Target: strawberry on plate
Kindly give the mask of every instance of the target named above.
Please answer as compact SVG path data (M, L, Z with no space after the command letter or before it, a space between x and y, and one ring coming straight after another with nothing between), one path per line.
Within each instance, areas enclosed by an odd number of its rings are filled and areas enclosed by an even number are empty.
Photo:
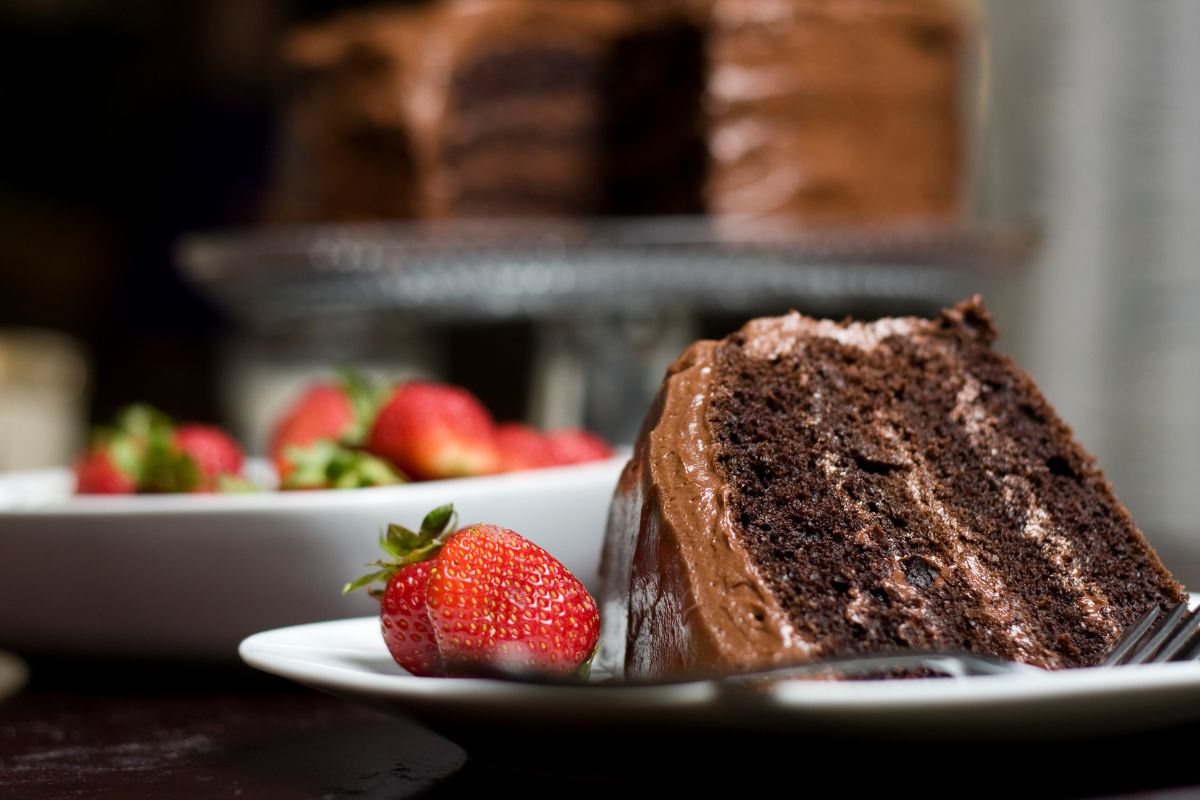
M485 407L468 390L449 385L413 380L397 387L380 407L366 440L367 451L389 461L414 480L428 480L492 474L500 470L501 460L495 437L495 423Z
M381 627L385 643L396 662L416 676L456 676L494 672L521 673L585 674L600 637L597 605L580 582L549 553L513 531L489 524L475 524L454 532L453 506L445 505L427 514L418 533L392 524L381 538L381 545L392 560L375 562L381 569L346 585L345 592L379 581L386 582L381 595Z

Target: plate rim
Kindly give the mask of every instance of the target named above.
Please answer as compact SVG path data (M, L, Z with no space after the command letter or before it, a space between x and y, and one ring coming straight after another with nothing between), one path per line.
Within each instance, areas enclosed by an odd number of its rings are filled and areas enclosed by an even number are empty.
M795 681L779 684L759 696L772 711L786 713L809 711L859 713L951 710L972 707L986 709L1015 704L1034 704L1054 700L1076 700L1119 692L1123 695L1186 688L1200 689L1200 661L1119 668L1084 668L1046 672L979 676L963 679L919 679L900 681ZM700 703L719 703L739 693L722 690L717 680L700 680L662 686L548 686L475 678L424 678L401 672L385 676L269 651L272 647L287 646L287 641L276 641L306 629L347 630L377 628L379 618L370 616L295 625L251 634L239 646L239 655L249 666L334 694L407 702L439 701L455 706L483 701L500 702L585 703L588 707L615 704L614 709L623 711L644 706L645 710L702 710ZM363 637L366 647L354 648L358 652L387 656L382 639ZM349 681L336 680L338 671L356 677Z
M463 478L413 482L400 485L341 490L288 491L268 490L253 493L134 495L71 495L60 501L25 507L16 507L0 504L0 521L34 519L160 515L291 512L316 509L329 510L385 505L400 498L425 495L454 499L492 492L523 483L533 476L557 486L594 478L596 473L614 472L628 460L628 452L618 447L616 455L604 460L492 475ZM60 466L31 470L0 472L0 488L24 481L70 481L70 467Z

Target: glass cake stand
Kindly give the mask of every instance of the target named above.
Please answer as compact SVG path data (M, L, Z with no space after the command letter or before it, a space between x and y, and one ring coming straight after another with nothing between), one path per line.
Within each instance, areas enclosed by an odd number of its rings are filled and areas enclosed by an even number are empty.
M1019 268L1037 246L1037 231L1019 228L924 226L801 232L704 217L627 220L398 222L292 226L196 234L179 243L178 258L188 279L251 332L391 315L428 324L518 320L534 321L538 328L537 384L554 388L534 393L535 415L547 424L585 424L620 442L631 440L664 368L699 331L696 320L706 315L734 319L795 309L822 315L930 314L981 289L984 281Z
M577 222L557 221L341 224L279 227L193 235L179 244L179 258L189 279L236 317L255 327L282 319L328 314L398 311L434 319L569 319L584 314L659 313L662 309L753 313L765 307L843 305L855 301L901 303L921 307L952 302L977 287L979 274L1012 268L1031 254L1038 237L1032 230L928 227L801 232L737 225L718 226L703 218Z

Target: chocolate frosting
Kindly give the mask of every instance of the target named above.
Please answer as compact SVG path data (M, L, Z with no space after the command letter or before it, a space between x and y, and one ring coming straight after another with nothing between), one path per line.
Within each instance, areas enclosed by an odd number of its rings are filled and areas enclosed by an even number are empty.
M706 671L725 672L743 670L756 665L802 660L812 648L795 637L785 613L736 538L724 487L716 477L706 415L716 342L702 340L687 350L669 370L614 502L609 538L602 566L607 588L604 609L606 649L600 655L601 663L619 672L627 662L632 673L645 675L685 673L703 663ZM633 620L635 629L625 630L626 620Z
M890 222L908 219L941 220L958 214L962 186L960 96L964 39L962 14L942 3L889 0L710 0L709 76L706 104L710 118L709 208L719 215L819 224Z

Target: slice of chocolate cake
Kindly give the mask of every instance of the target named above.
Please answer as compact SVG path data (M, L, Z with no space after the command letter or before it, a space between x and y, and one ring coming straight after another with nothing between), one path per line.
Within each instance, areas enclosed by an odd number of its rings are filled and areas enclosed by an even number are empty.
M1050 668L1095 665L1125 627L1155 604L1173 604L1187 596L1161 563L1090 458L1021 368L989 347L996 333L978 297L933 319L895 318L868 323L815 320L798 314L755 320L724 340L697 342L673 365L654 403L614 498L603 563L605 634L601 660L632 678L724 673L834 657L912 649L965 650Z

